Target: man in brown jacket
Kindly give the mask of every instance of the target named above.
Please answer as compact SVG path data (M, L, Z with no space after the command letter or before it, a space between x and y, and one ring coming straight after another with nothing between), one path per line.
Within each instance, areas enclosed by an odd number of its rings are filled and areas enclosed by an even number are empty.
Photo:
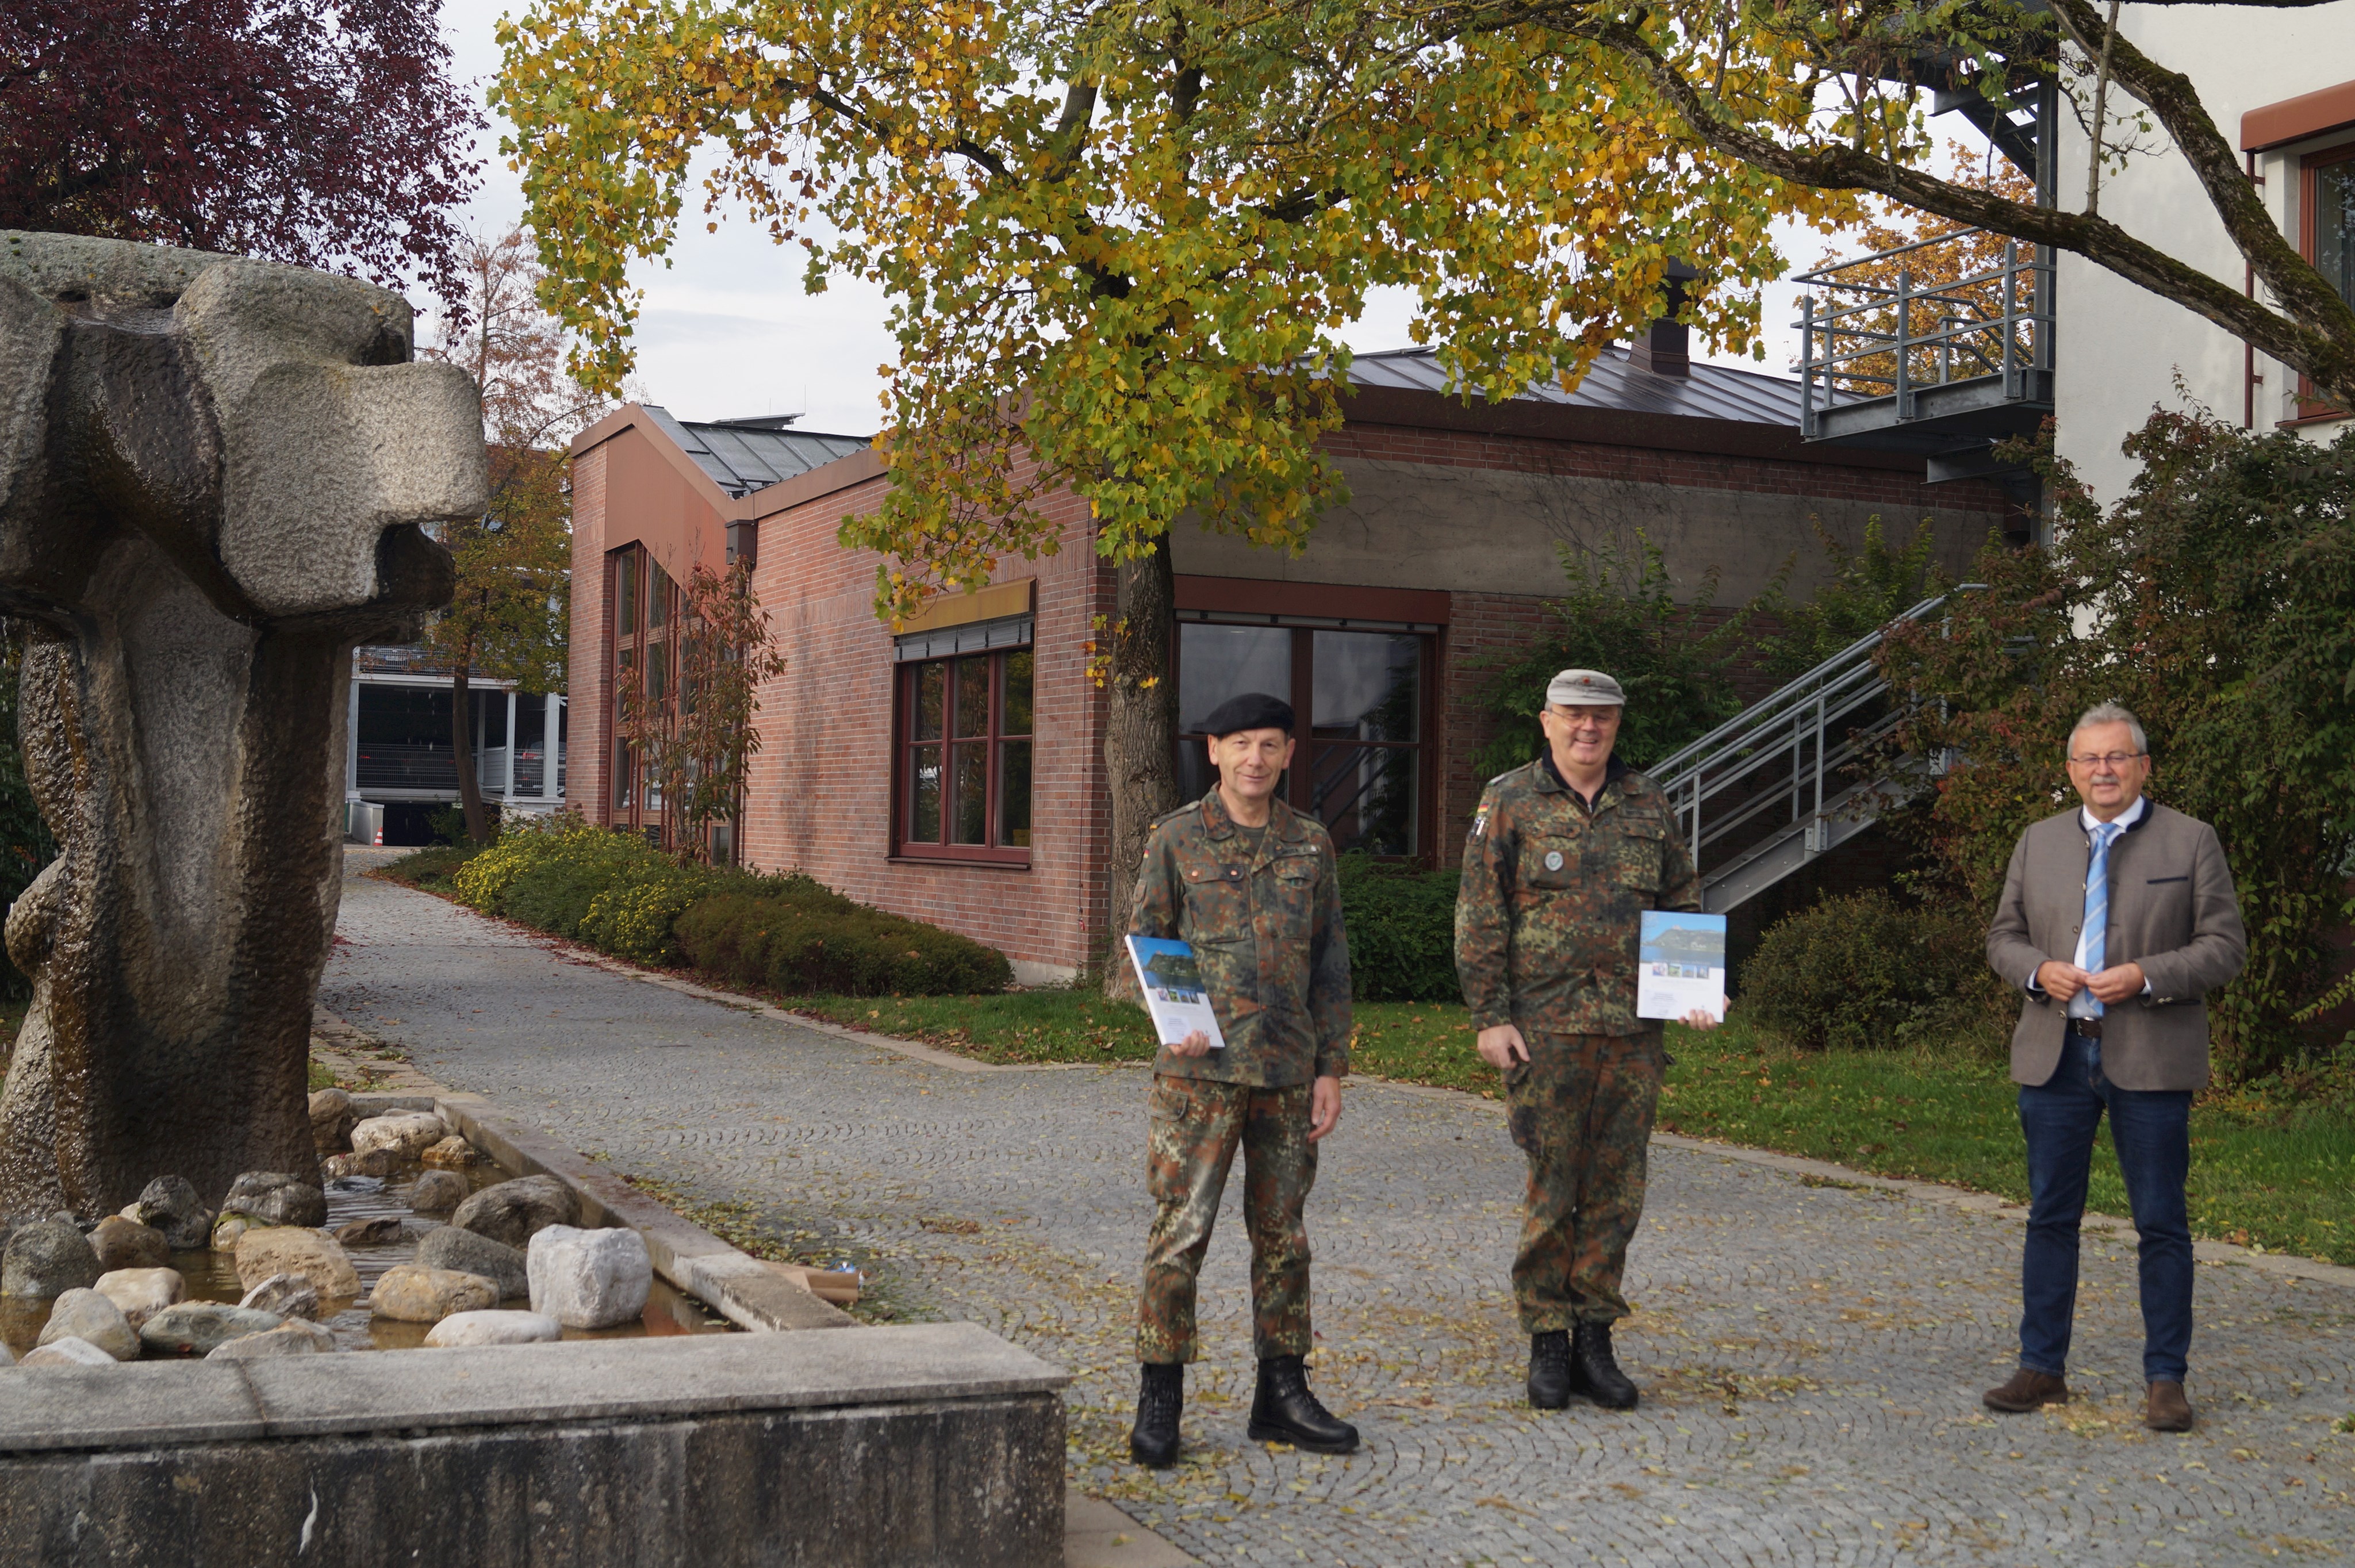
M2028 994L2011 1047L2029 1166L2030 1208L2024 1254L2019 1370L1983 1399L1991 1410L2019 1413L2069 1398L2064 1378L2078 1274L2079 1232L2094 1137L2105 1110L2139 1239L2140 1298L2145 1320L2146 1424L2158 1431L2189 1431L2194 1417L2183 1388L2192 1325L2193 1260L2185 1193L2190 1101L2209 1078L2206 994L2229 983L2243 966L2246 943L2231 873L2211 827L2142 796L2151 768L2144 730L2129 711L2112 702L2087 711L2072 732L2066 765L2083 805L2031 826L2016 847L1987 946L1991 967Z

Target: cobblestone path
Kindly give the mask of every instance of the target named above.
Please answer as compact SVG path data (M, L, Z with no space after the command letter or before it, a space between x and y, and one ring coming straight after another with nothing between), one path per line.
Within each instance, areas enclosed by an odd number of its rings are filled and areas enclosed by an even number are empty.
M1656 1148L1650 1211L1634 1253L1623 1356L1646 1391L1639 1412L1532 1414L1519 1393L1526 1344L1514 1329L1507 1278L1520 1167L1493 1104L1461 1095L1353 1083L1308 1210L1316 1255L1315 1387L1367 1435L1359 1456L1328 1460L1243 1440L1251 1373L1241 1216L1224 1216L1203 1282L1207 1359L1189 1375L1186 1464L1159 1477L1124 1462L1134 1375L1127 1327L1147 1215L1141 1174L1146 1077L1136 1068L964 1072L765 1019L610 973L425 895L353 878L321 1001L449 1085L481 1093L620 1168L757 1205L773 1223L867 1264L902 1317L972 1318L1072 1371L1072 1477L1209 1563L2227 1563L2339 1559L2355 1547L2355 1436L2333 1428L2355 1408L2355 1291L2203 1264L2191 1390L2204 1420L2194 1435L2160 1437L2137 1424L2139 1335L2131 1254L2110 1238L2088 1238L2073 1404L2027 1417L1992 1418L1977 1399L2011 1363L2020 1230L2013 1221L1806 1180L1694 1149Z

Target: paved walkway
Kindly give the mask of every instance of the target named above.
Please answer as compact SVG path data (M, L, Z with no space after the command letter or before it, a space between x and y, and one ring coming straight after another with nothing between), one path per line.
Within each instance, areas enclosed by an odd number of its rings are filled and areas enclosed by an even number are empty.
M750 1205L805 1247L862 1261L900 1316L972 1318L1072 1371L1072 1478L1209 1563L2225 1563L2336 1559L2355 1550L2355 1436L2333 1430L2355 1407L2355 1290L2202 1264L2191 1391L2205 1417L2198 1433L2164 1438L2137 1425L2139 1333L2131 1254L2110 1238L2088 1239L2074 1405L2026 1417L1991 1418L1977 1399L2011 1364L2019 1227L2005 1218L1825 1185L1693 1148L1656 1148L1650 1211L1634 1253L1623 1354L1647 1392L1638 1413L1532 1414L1519 1395L1524 1356L1506 1283L1520 1168L1494 1104L1444 1093L1355 1083L1309 1210L1317 1254L1316 1387L1368 1437L1359 1456L1328 1460L1243 1440L1250 1370L1242 1227L1225 1215L1204 1278L1207 1359L1189 1377L1186 1465L1156 1477L1124 1460L1134 1379L1128 1323L1147 1215L1141 1177L1146 1078L1137 1069L958 1072L623 977L426 895L354 878L321 1002L453 1086L480 1092L617 1168Z

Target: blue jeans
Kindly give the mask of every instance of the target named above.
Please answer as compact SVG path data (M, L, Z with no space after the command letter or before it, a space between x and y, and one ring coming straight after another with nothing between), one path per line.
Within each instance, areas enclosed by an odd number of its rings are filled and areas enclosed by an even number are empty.
M2053 1077L2042 1086L2021 1086L2018 1099L2027 1150L2031 1205L2024 1249L2020 1366L2057 1377L2065 1373L2079 1270L2079 1236L2094 1145L2105 1109L2139 1240L2140 1296L2146 1331L2145 1381L2183 1381L2192 1328L2193 1257L2186 1200L2190 1092L2131 1091L2112 1085L2102 1072L2099 1043L2070 1031Z

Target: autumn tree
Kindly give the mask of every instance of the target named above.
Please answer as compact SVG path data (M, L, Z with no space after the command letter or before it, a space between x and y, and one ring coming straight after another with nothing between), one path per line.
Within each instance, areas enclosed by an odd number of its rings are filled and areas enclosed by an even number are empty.
M243 254L303 265L350 268L390 287L421 275L445 301L460 298L459 235L448 215L471 194L478 166L467 154L481 115L448 73L450 52L438 29L439 0L11 0L0 8L0 229L54 230Z
M740 816L751 758L762 744L755 724L760 685L783 672L784 660L774 649L769 616L751 592L751 564L741 560L720 574L699 563L681 584L672 635L624 667L620 695L621 735L645 762L646 787L657 794L676 827L670 847L682 862L701 863L711 859L711 825Z
M569 656L570 465L564 444L607 406L565 374L562 332L537 303L539 272L519 230L495 242L464 236L459 250L465 283L464 308L443 318L441 345L425 352L465 368L482 389L485 437L490 452L491 502L483 517L444 523L441 538L456 562L456 588L452 604L431 622L426 643L452 666L453 744L466 832L477 843L493 837L472 752L471 683L477 675L544 694L564 690Z
M876 510L844 526L843 543L879 550L878 613L902 617L933 593L980 587L1007 558L1053 553L1060 531L1039 502L1063 489L1088 502L1094 550L1116 570L1116 609L1102 640L1115 923L1150 820L1175 803L1169 529L1178 517L1295 553L1344 486L1319 441L1341 423L1348 327L1380 284L1414 293L1417 340L1433 342L1465 396L1510 397L1536 378L1573 382L1604 346L1657 315L1670 257L1703 265L1682 315L1735 349L1755 344L1761 283L1784 270L1767 227L1779 212L1845 219L1853 207L1690 143L1668 116L1630 109L1625 68L1612 51L1529 28L1435 39L1422 17L1393 21L1354 4L1003 0L540 0L502 32L506 64L493 98L509 117L551 308L582 340L589 378L609 387L630 365L631 262L671 245L698 155L709 159L704 208L739 208L805 252L805 287L847 273L887 290L900 361L887 369L882 450L895 483ZM1721 89L1747 104L1745 72Z
M1551 30L1566 48L1589 44L1612 54L1636 91L1626 112L1670 116L1707 146L1785 181L1829 191L1870 192L1954 222L2077 254L2199 315L2311 379L2318 397L2355 408L2355 309L2278 227L2243 169L2232 138L2205 106L2187 71L2198 61L2154 59L2130 38L2115 7L2080 0L1954 0L1926 6L1914 0L1369 0L1400 21L1419 20L1435 36L1468 39L1493 27L1519 37L1533 25ZM2084 203L2074 210L1934 173L1922 89L1971 91L1997 114L2029 108L2041 81L2059 79L2090 131ZM2146 116L2190 170L2262 292L2194 266L2174 253L2169 234L2137 235L2099 211L2102 180L2126 146L2142 139ZM2259 27L2266 15L2318 0L2219 0Z

